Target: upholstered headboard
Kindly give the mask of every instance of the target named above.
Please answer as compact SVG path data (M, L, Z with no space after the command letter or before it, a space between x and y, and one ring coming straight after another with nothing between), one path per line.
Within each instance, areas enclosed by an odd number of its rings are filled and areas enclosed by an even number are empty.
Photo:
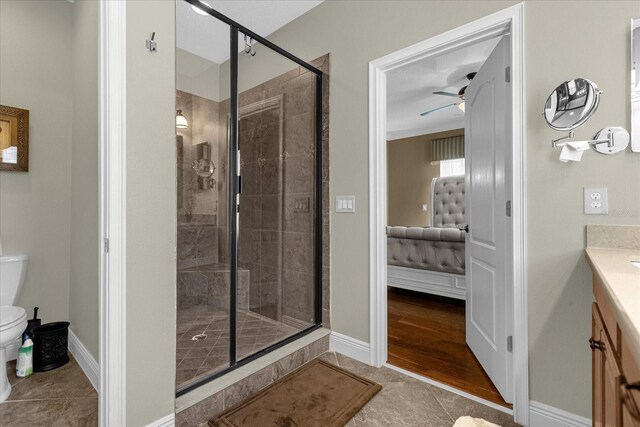
M434 178L432 182L432 193L431 226L442 228L461 228L466 225L465 210L465 179L464 175L446 177Z

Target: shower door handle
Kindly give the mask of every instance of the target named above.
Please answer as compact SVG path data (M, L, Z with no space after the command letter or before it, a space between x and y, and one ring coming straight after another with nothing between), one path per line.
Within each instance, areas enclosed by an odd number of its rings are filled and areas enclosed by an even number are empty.
M238 178L237 185L238 190L238 194L241 194L242 192L242 176L239 175L237 178Z

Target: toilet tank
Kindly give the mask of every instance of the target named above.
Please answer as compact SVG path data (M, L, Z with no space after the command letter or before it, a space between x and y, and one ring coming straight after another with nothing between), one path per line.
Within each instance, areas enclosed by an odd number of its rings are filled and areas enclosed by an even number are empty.
M10 256L0 256L0 305L16 305L18 299L21 293L26 276L28 257L25 255L12 255Z

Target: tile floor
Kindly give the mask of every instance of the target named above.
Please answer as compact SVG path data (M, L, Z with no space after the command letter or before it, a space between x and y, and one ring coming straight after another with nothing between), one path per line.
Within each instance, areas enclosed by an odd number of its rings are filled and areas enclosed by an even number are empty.
M503 427L518 427L511 415L491 408L458 395L423 382L388 368L375 368L334 352L328 352L320 356L320 358L369 379L377 382L384 387L347 425L347 427L365 426L370 427L382 426L407 427L451 427L458 418L466 415L487 420Z
M18 427L31 426L79 426L86 427L98 425L98 397L97 393L71 354L70 361L62 367L46 372L36 373L26 378L20 378L15 375L15 361L7 363L8 378L12 386L12 392L7 401L0 404L0 424L4 427L14 426Z
M176 384L178 388L187 384L201 377L228 367L229 353L229 318L228 313L221 311L212 312L207 310L207 306L196 306L178 311L176 363L177 363ZM298 329L249 311L239 310L237 316L237 336L238 344L237 351L238 361L284 339L298 332ZM204 333L206 338L198 341L192 339L195 335Z
M334 352L326 352L320 358L381 384L384 388L348 423L347 427L365 426L370 427L382 426L407 427L451 427L457 418L466 415L481 418L504 427L518 427L512 420L512 416L407 376L388 368L374 368ZM98 410L97 394L75 360L71 358L70 362L63 367L44 373L37 373L25 379L15 377L15 361L7 363L9 379L13 387L12 393L8 400L0 404L0 425L5 426L97 426Z

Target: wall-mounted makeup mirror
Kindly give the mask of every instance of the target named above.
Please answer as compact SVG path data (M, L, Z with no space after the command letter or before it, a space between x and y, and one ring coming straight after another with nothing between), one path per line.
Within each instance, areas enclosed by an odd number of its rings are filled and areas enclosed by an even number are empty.
M635 152L640 152L640 18L636 18L631 20L631 149Z
M601 129L591 140L573 141L574 134L573 130L586 122L597 110L602 92L593 81L581 78L566 81L557 87L547 99L544 109L544 116L547 123L552 129L569 132L568 136L552 140L552 148L561 148L560 161L565 162L577 162L581 160L583 153L590 148L602 154L612 154L623 151L629 144L629 134L626 129L617 126Z
M601 92L595 84L589 80L581 78L576 78L565 82L558 86L550 95L545 103L544 112L544 116L549 126L554 129L565 131L572 130L580 126L586 122L596 110L598 106Z

